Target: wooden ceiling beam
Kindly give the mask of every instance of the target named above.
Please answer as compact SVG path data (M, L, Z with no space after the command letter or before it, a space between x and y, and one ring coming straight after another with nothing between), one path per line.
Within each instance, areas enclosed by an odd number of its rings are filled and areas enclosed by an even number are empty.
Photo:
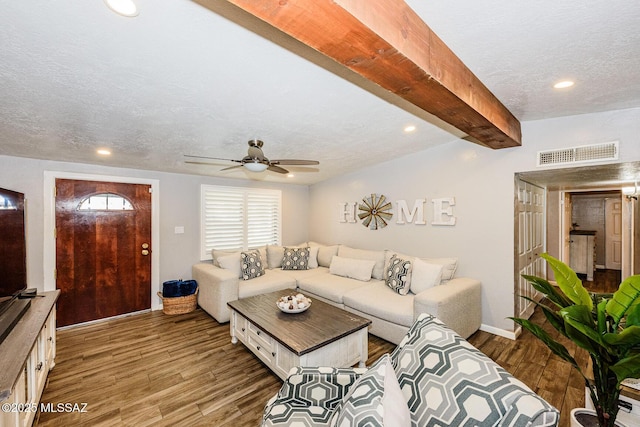
M465 139L494 149L521 146L521 124L511 113L437 36L403 0L226 0L234 5L323 54L365 78L469 135ZM207 1L198 1L206 6Z

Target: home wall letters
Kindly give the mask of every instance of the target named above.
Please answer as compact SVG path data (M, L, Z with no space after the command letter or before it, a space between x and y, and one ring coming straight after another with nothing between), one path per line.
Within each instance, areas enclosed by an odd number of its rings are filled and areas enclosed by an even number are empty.
M395 212L391 215L396 217L395 223L401 225L411 223L418 225L427 225L427 216L425 213L425 206L429 200L425 199L415 199L411 209L406 200L401 200L395 201ZM432 208L432 216L430 224L437 226L455 226L457 218L454 214L455 197L445 197L443 198L436 198L431 200ZM358 222L358 202L344 202L338 204L338 220L342 223L354 223Z

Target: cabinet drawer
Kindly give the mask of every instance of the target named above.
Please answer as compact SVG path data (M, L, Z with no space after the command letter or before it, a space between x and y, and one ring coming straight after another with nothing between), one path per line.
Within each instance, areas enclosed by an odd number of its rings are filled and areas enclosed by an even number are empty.
M256 326L249 322L248 324L249 332L249 338L250 342L255 343L256 346L260 346L261 348L265 348L270 351L273 346L273 339L267 334Z
M235 335L239 337L242 341L246 337L247 331L247 323L248 323L246 319L240 315L234 312L233 315L235 319Z

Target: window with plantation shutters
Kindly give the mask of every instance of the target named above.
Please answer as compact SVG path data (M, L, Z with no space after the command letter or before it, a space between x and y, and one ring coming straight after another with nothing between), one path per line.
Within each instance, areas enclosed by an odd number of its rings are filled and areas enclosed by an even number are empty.
M247 249L270 244L279 245L281 240L281 190L275 190L201 185L201 259L211 259L211 249Z

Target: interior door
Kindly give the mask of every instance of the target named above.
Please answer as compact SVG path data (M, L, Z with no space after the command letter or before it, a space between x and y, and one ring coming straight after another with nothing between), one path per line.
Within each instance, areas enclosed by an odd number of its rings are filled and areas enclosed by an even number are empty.
M70 325L147 309L151 308L151 194L149 185L56 179L56 287L61 291L57 311L58 326Z
M571 194L566 191L563 195L563 203L562 222L563 222L561 235L562 235L563 246L562 257L562 261L567 264L571 263L570 262L570 246L571 240L570 231L572 228L572 203Z
M545 190L540 187L518 180L517 185L517 200L518 264L518 272L515 307L515 312L518 317L528 318L533 314L534 304L523 298L523 296L536 300L540 296L527 281L522 278L522 274L546 277L543 260L540 256L544 249L544 236Z
M622 270L622 200L620 196L616 198L608 198L605 202L605 269Z

